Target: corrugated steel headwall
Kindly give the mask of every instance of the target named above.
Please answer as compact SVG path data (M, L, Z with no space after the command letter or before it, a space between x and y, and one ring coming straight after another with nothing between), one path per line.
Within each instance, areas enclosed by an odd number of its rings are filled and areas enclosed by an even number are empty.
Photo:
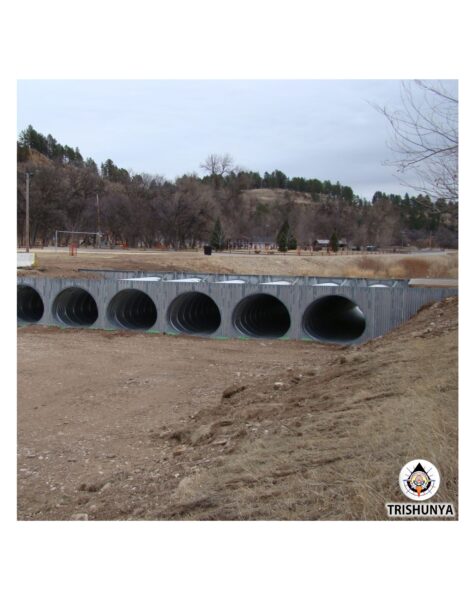
M459 293L456 288L411 288L406 280L377 280L321 277L297 277L188 273L96 272L96 278L65 279L36 277L22 277L18 279L19 298L18 321L20 325L32 322L42 325L77 326L104 329L134 328L154 332L199 334L214 337L280 337L284 339L302 339L342 343L361 343L384 334L413 316L424 305Z

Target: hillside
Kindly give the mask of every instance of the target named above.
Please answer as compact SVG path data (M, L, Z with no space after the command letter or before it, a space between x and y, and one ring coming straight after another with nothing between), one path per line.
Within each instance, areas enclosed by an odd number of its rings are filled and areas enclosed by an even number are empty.
M376 191L371 201L357 197L350 186L314 178L290 177L278 170L262 175L258 172L239 170L231 164L217 172L216 162L200 167L204 175L184 175L172 181L155 174L129 172L108 159L99 166L90 158L84 159L78 148L60 144L50 135L44 136L30 127L20 135L18 146L18 200L17 207L18 245L25 244L25 171L34 172L30 185L30 241L32 245L52 245L55 230L102 232L101 241L106 245L124 244L130 247L164 247L176 249L192 248L211 241L213 231L219 222L222 235L213 243L217 249L234 244L262 242L275 243L280 230L289 224L282 248L293 246L308 247L317 239L328 239L333 235L355 246L408 246L456 248L458 243L458 203L439 199L433 203L428 196L402 196Z
M306 192L297 192L292 190L274 189L254 189L252 190L246 190L242 192L242 197L244 201L248 201L252 203L272 204L276 202L282 204L290 202L300 205L311 205L314 201L310 193ZM326 196L322 194L322 199L326 199Z

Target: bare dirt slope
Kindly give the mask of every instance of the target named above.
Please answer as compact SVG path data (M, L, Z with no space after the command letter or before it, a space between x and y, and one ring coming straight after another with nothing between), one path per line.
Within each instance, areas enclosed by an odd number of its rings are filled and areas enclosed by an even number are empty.
M37 269L19 269L18 275L27 275L63 277L90 277L90 274L81 273L79 269L102 269L160 271L192 271L199 272L311 276L309 275L332 276L397 278L427 277L440 278L456 278L458 274L458 254L454 252L412 255L387 254L383 255L329 255L325 253L298 256L294 253L268 255L215 253L211 256L206 256L201 252L143 252L130 250L126 251L99 252L79 251L77 256L70 256L65 252L37 251Z
M34 327L19 329L18 342L19 393L18 398L18 516L22 519L385 519L385 501L404 501L398 486L398 472L409 459L424 458L436 463L443 479L436 500L457 502L457 299L449 299L425 309L397 331L360 347L344 348L303 342L219 340L127 333L48 329Z

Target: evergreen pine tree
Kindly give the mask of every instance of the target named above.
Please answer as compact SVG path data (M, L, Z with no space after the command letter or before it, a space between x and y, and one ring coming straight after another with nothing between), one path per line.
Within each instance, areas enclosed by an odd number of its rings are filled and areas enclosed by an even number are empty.
M213 230L211 236L210 244L215 251L219 251L224 249L225 245L225 237L224 233L219 217L218 217L215 222Z
M281 252L286 252L289 248L289 241L290 227L287 219L283 224L279 231L277 235L276 242L278 246L278 250Z
M339 242L338 237L336 231L333 231L333 232L330 238L330 249L334 252L338 252L339 246Z

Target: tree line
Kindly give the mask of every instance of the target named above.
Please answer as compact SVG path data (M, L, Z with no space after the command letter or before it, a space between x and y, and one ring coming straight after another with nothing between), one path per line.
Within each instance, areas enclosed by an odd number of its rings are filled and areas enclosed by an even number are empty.
M333 234L353 245L425 245L429 243L446 247L457 247L458 202L441 199L433 202L428 195L400 196L377 191L370 202L359 198L349 186L315 178L289 177L279 170L264 174L239 168L229 155L210 155L200 166L205 175L184 175L171 182L160 176L145 173L137 174L117 166L110 158L99 166L90 158L83 158L78 148L60 144L50 135L45 136L29 126L18 138L18 179L17 226L19 243L23 243L25 211L25 173L30 171L30 227L31 243L48 245L53 242L55 230L102 231L104 241L152 248L158 244L176 249L196 246L218 238L220 248L237 241L279 243L284 237L291 241L291 246L308 246L317 238L329 239ZM261 189L274 190L270 200L259 193Z

